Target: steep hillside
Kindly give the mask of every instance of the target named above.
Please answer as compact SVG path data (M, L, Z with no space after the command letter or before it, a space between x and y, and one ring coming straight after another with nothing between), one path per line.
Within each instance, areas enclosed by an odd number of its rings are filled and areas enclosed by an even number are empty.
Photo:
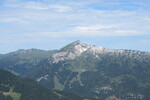
M0 100L84 100L84 99L76 95L69 93L67 93L59 91L49 90L40 85L34 81L33 81L30 79L22 79L16 76L9 72L4 70L0 70Z

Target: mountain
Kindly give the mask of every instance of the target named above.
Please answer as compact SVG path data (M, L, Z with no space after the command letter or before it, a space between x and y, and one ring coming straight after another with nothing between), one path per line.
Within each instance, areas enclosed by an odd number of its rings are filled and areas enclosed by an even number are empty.
M0 100L84 100L83 98L76 95L70 94L72 93L67 93L58 91L50 90L45 88L34 81L33 81L30 79L22 79L17 76L16 76L9 72L4 70L0 70Z
M35 80L44 86L50 88L58 90L65 91L77 94L82 96L96 98L99 100L149 100L150 98L150 60L150 52L145 52L133 50L122 50L109 49L92 45L85 44L79 41L76 41L64 47L59 50L54 51L49 55L43 59L41 59L35 64L31 63L29 70L25 70L19 71L15 63L22 61L19 59L14 62L11 58L17 57L11 55L10 59L8 54L2 56L7 56L7 60L1 56L0 65L6 64L2 67L4 68L16 72L20 75L24 77L29 77ZM28 68L27 65L21 64L17 64L22 68ZM7 63L8 61L12 61L12 63ZM27 62L31 62L28 59ZM30 56L31 58L34 56Z
M1 56L0 57L0 68L3 69L9 70L15 72L15 73L20 75L21 76L22 76L29 70L41 61L41 60L49 58L53 53L57 52L57 50L52 50L48 51L36 49L27 49L29 50L20 49L20 50L6 54L5 54Z

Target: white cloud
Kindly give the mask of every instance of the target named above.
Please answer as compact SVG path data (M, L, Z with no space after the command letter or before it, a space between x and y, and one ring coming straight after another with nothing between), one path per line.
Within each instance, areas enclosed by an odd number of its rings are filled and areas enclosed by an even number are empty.
M22 5L24 9L25 8L32 9L43 10L48 9L47 5L45 4L43 4L39 2L35 2L31 1L33 2L27 2Z
M142 18L145 20L149 22L150 22L150 17L144 17L146 18Z
M0 22L9 23L9 22L13 22L20 21L20 19L16 18L2 18L4 19L0 19Z
M1 0L0 11L0 45L3 50L7 47L9 52L13 48L27 48L39 46L41 48L44 44L47 49L57 47L55 43L60 44L64 41L70 41L63 44L69 43L69 42L77 39L81 39L89 41L89 37L93 39L92 41L96 41L92 38L96 38L101 41L106 40L107 44L108 44L114 47L114 41L116 44L120 44L120 46L125 47L125 45L133 44L131 47L135 47L134 46L134 43L139 46L139 44L144 45L148 48L149 43L150 43L149 39L150 33L150 13L149 8L150 4L149 0L125 0L127 1L121 0ZM125 36L131 37L124 42L124 38L129 38ZM137 39L139 42L132 42ZM46 46L50 44L54 46ZM125 43L120 43L120 40ZM110 38L115 38L112 40L108 38ZM54 40L56 42L50 42Z
M49 8L51 8L59 12L67 12L72 10L73 9L69 6L56 5L49 5Z
M142 34L139 32L135 30L136 31L132 30L112 30L114 31L110 30L96 30L88 31L74 30L67 30L69 31L57 32L51 32L53 31L45 32L38 32L38 35L42 37L45 37L43 36L48 37L54 38L63 37L83 37L81 36L85 37L94 36L92 37L107 36L136 36L145 35L143 34Z
M77 26L72 29L75 31L86 31L84 32L89 31L96 31L104 29L108 29L120 27L117 25L97 25L95 26Z
M4 7L14 7L12 8L16 7L20 7L20 4L15 4L7 3L9 4L5 4Z
M145 35L140 33L142 32L140 32L136 30L116 30L116 37L117 35L126 36L130 36L134 35L132 36L137 35Z
M11 17L7 17L5 18L0 16L0 22L11 23L17 22L20 23L30 22L31 23L27 25L29 26L24 27L24 25L20 26L19 27L20 30L25 30L34 35L38 35L41 36L37 38L39 38L48 36L49 37L68 37L89 36L129 36L144 35L148 35L150 30L149 26L150 26L144 18L145 14L142 13L137 11L127 11L115 10L111 11L97 10L81 10L83 11L78 10L74 11L70 11L69 13L62 13L64 12L59 13L58 11L54 11L52 12L48 10L44 11L39 11L37 12L33 10L28 10ZM10 14L6 15L9 16L9 15ZM148 16L150 15L145 15Z
M86 4L82 6L83 2L82 1L80 5L77 1L74 6L71 2L66 3L66 2L61 4L59 3L45 3L33 1L20 3L9 5L10 6L18 7L17 9L9 11L5 11L6 16L8 17L3 17L2 18L0 14L0 22L11 23L17 22L21 23L25 23L30 22L29 26L24 27L24 25L20 26L19 27L20 30L25 30L32 34L36 35L42 34L39 36L61 37L68 36L72 37L77 36L120 36L141 35L145 35L149 34L150 28L149 29L150 24L146 22L148 22L150 17L150 13L149 11L137 10L132 11L124 10L98 10L92 9L88 6L87 5L93 2L91 0L84 3ZM17 27L16 23L13 25ZM94 2L96 2L99 0L95 0ZM25 8L23 9L18 9L19 8Z
M25 21L20 18L14 17L5 17L4 19L4 17L0 19L0 23L15 23L26 24L29 23Z
M30 2L24 2L10 3L11 2L4 4L5 7L9 7L24 8L30 9L41 10L49 10L47 9L56 11L61 12L65 12L73 10L72 9L72 7L68 5L56 4L48 4L40 2L32 1L28 1Z

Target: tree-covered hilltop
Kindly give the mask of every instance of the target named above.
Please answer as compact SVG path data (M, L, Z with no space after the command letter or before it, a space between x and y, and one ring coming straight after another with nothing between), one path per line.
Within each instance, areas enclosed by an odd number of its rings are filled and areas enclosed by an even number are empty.
M78 96L70 93L68 93L57 91L47 89L40 85L34 81L30 79L22 79L17 76L16 76L9 72L4 70L0 70L0 100L84 100L84 98Z

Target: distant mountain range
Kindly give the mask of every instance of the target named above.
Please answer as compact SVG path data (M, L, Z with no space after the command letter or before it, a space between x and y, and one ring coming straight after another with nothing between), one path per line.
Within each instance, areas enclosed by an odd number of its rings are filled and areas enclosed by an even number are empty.
M48 88L54 89L62 91L65 91L86 97L91 97L100 100L150 100L150 52L144 52L133 50L121 50L109 49L92 45L88 45L79 41L76 41L64 47L59 50L53 50L47 51L35 49L24 50L20 50L6 54L0 56L0 68L3 69L8 70L19 76L31 78Z

